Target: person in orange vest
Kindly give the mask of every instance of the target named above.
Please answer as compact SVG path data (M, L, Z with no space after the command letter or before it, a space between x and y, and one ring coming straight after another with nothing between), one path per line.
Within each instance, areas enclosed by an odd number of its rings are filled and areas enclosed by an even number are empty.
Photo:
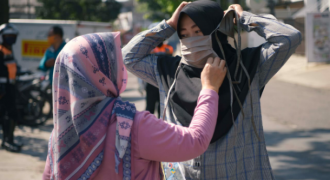
M1 147L9 151L14 152L21 152L21 145L15 144L14 141L14 132L16 124L18 120L17 111L15 102L16 96L16 87L15 82L17 69L17 65L13 55L12 46L16 41L18 33L18 31L12 24L8 23L9 24L4 24L0 26L0 34L2 37L2 43L0 46L0 119L2 123L3 138L2 142Z
M163 42L159 44L156 48L151 51L152 54L163 55L172 55L173 53L173 47L167 44L164 44Z

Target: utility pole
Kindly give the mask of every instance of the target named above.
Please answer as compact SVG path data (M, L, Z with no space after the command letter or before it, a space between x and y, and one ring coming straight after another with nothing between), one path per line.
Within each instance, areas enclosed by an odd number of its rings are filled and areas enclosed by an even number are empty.
M321 10L321 0L317 0L317 9L319 13Z
M28 12L28 19L31 19L30 10L30 0L27 0L27 4Z
M0 0L0 25L6 23L10 22L9 21L9 0Z
M273 14L271 15L276 16L275 13L275 8L276 2L275 4L274 0L268 0L268 6L270 10L270 14Z

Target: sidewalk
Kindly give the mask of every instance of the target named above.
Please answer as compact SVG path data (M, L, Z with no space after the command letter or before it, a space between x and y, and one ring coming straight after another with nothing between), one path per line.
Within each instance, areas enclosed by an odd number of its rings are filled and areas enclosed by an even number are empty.
M49 120L46 125L37 129L33 129L26 127L16 128L15 134L15 138L25 144L21 153L13 153L0 149L0 180L35 180L40 179L43 171L47 154L48 141L52 127L52 120ZM2 130L0 136L2 141Z
M297 84L305 86L319 89L330 90L330 63L326 64L327 63L307 63L307 60L305 56L296 55L292 55L288 61L280 71L275 75L273 79L276 79L290 83Z

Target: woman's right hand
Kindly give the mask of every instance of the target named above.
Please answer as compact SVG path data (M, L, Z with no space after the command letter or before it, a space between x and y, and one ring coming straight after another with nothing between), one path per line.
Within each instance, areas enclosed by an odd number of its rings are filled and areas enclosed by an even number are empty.
M202 89L209 89L213 90L218 93L220 86L221 86L225 76L226 76L227 69L225 64L225 60L222 60L218 57L212 58L214 57L210 57L207 61L201 74L201 77Z
M167 22L167 24L168 24L173 28L176 30L177 28L178 19L181 11L183 8L184 7L188 4L191 2L189 2L183 1L178 7L174 13L173 13L171 18L165 22Z

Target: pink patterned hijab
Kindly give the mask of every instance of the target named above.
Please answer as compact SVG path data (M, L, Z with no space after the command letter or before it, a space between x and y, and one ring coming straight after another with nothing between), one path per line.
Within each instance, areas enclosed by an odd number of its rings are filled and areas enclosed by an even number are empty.
M49 141L49 149L48 155L51 168L51 179L89 179L95 177L102 162L103 158L105 139L110 119L114 116L117 122L116 145L116 151L115 155L116 163L116 171L118 174L118 167L121 158L123 161L124 179L130 179L130 136L131 128L136 110L134 105L121 101L119 95L125 90L127 81L127 72L123 63L120 45L120 33L96 33L77 37L70 41L63 49L56 60L53 86L54 128Z

